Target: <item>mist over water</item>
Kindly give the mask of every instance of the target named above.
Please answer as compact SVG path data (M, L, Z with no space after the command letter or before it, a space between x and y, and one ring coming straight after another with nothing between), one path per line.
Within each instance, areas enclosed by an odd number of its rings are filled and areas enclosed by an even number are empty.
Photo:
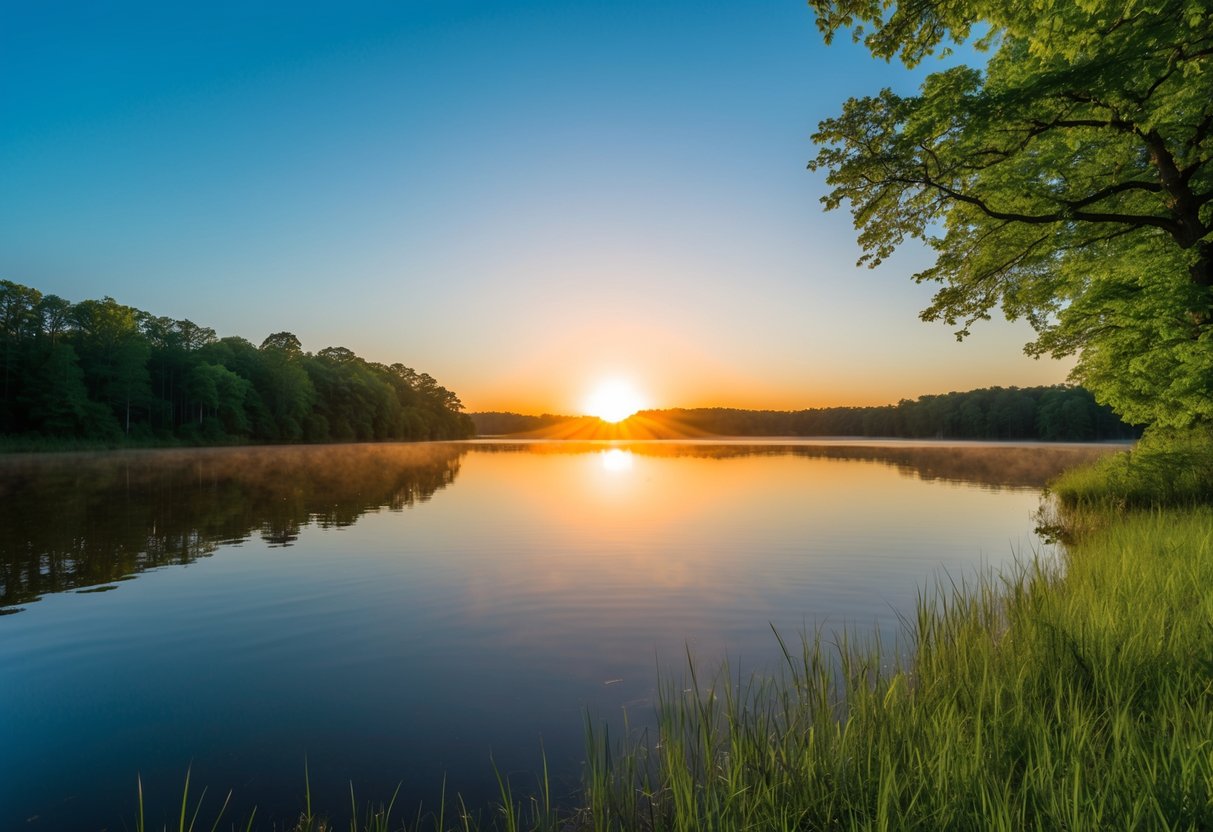
M491 760L525 789L544 749L565 795L578 781L584 713L617 723L624 708L636 725L650 716L658 666L679 674L687 648L708 664L727 656L738 670L770 670L778 656L770 626L785 632L847 626L892 634L921 589L940 577L996 567L1039 548L1031 519L1046 479L1110 449L1102 447L750 441L742 443L442 443L159 451L0 459L0 612L0 661L0 829L115 829L133 825L136 774L143 777L151 822L172 809L188 766L217 804L231 787L236 818L256 804L259 818L290 820L302 805L304 760L318 805L340 813L352 779L360 797L386 799L399 781L404 806L435 802L443 784L478 805L496 793Z

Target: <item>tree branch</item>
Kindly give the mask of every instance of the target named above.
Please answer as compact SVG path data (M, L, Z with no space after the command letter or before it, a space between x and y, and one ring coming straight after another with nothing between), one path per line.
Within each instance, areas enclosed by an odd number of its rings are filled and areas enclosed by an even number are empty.
M1156 193L1162 191L1163 187L1159 182L1153 182L1132 180L1108 186L1088 196L1078 200L1061 200L1071 208L1082 208L1100 201L1116 194L1132 190L1139 190Z
M1183 232L1178 222L1151 215L1140 215L1099 212L1077 211L1067 206L1066 210L1043 214L1026 214L995 209L985 203L981 198L958 191L940 182L932 180L928 174L919 180L906 177L895 177L891 180L904 184L932 188L945 194L953 200L972 205L991 218L1029 224L1046 224L1078 220L1091 222L1124 224L1136 227L1156 227L1175 235Z
M1121 132L1135 132L1136 128L1133 123L1123 119L1115 118L1109 120L1089 119L1063 119L1059 118L1049 122L1032 122L1034 129L1029 132L1029 137L1040 135L1056 127L1069 128L1087 127L1096 128L1111 127Z

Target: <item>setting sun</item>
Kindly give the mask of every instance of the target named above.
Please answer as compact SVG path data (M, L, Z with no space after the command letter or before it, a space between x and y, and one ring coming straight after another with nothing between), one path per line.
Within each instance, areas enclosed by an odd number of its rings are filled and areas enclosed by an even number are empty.
M620 380L612 380L601 383L586 400L585 406L587 414L611 423L622 421L647 406L642 397L628 382Z

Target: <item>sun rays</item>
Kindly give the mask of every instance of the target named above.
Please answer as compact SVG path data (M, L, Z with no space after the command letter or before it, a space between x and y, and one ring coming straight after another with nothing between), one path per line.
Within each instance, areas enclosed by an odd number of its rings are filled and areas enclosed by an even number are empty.
M630 383L622 379L610 379L599 383L585 400L585 412L608 423L618 423L632 416L647 406L645 399Z

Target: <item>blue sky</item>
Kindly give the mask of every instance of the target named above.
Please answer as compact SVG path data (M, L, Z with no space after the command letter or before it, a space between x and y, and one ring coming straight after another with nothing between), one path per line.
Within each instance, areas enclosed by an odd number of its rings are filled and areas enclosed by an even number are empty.
M805 171L817 122L838 112L844 99L890 86L909 92L922 76L871 58L852 43L823 44L808 8L799 2L433 2L359 4L7 3L0 17L0 276L75 300L106 295L154 313L192 320L255 341L283 328L297 333L307 350L343 345L372 360L403 362L434 375L474 409L575 410L589 388L606 376L629 379L657 406L725 404L758 408L882 402L950 389L1060 382L1069 366L1021 356L1029 329L995 320L958 345L947 327L917 320L932 291L908 280L929 255L911 246L876 271L860 270L848 214L822 212L823 177Z

